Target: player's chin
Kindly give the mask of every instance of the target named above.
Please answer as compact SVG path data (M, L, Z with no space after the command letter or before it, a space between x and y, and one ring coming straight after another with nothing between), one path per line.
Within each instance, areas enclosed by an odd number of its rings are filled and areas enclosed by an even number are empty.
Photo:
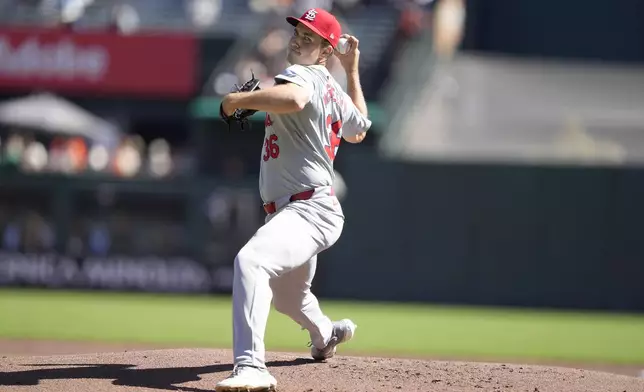
M289 51L287 55L287 61L292 64L300 64L300 56L296 53L292 51Z
M288 55L287 56L287 61L291 64L296 65L300 65L305 66L314 64L314 62L309 60L307 57L303 56L300 54L295 52L289 51Z

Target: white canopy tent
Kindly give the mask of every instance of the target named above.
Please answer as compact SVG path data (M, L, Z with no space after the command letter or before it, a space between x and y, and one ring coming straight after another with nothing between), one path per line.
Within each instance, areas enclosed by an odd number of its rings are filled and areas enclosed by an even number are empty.
M39 93L11 100L0 103L0 123L6 125L27 128L41 131L47 133L82 137L101 144L114 145L118 143L121 137L121 132L113 125L78 106L58 96L48 93Z

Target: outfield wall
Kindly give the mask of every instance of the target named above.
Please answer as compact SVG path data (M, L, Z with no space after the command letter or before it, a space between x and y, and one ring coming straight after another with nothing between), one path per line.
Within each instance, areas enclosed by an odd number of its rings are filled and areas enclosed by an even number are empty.
M343 174L349 190L343 204L347 217L343 237L321 262L316 290L324 296L373 300L420 301L496 305L644 310L644 254L642 250L644 235L644 170L635 168L617 168L479 164L399 163L381 161L373 154L352 151L344 156Z

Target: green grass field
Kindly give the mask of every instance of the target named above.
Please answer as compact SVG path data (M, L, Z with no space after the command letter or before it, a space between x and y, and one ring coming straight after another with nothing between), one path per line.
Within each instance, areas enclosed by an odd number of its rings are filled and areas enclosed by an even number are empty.
M474 358L522 358L534 360L556 360L626 364L644 364L644 315L517 310L502 309L321 301L324 310L332 318L350 317L359 325L357 337L342 349L345 354L431 356ZM81 340L229 348L232 335L230 297L198 297L132 294L12 290L0 290L0 338ZM305 351L309 334L285 316L272 311L266 338L267 350Z

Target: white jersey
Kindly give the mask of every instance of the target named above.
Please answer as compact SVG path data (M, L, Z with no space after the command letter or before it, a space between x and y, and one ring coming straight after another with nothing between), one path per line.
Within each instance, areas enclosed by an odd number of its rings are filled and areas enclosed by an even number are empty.
M290 195L314 188L332 186L334 178L333 162L343 135L354 136L369 129L372 122L358 110L350 98L324 66L318 65L306 66L292 65L274 78L276 83L290 82L307 89L310 98L308 104L299 112L284 114L267 113L265 123L265 139L262 151L259 181L260 195L265 203Z

